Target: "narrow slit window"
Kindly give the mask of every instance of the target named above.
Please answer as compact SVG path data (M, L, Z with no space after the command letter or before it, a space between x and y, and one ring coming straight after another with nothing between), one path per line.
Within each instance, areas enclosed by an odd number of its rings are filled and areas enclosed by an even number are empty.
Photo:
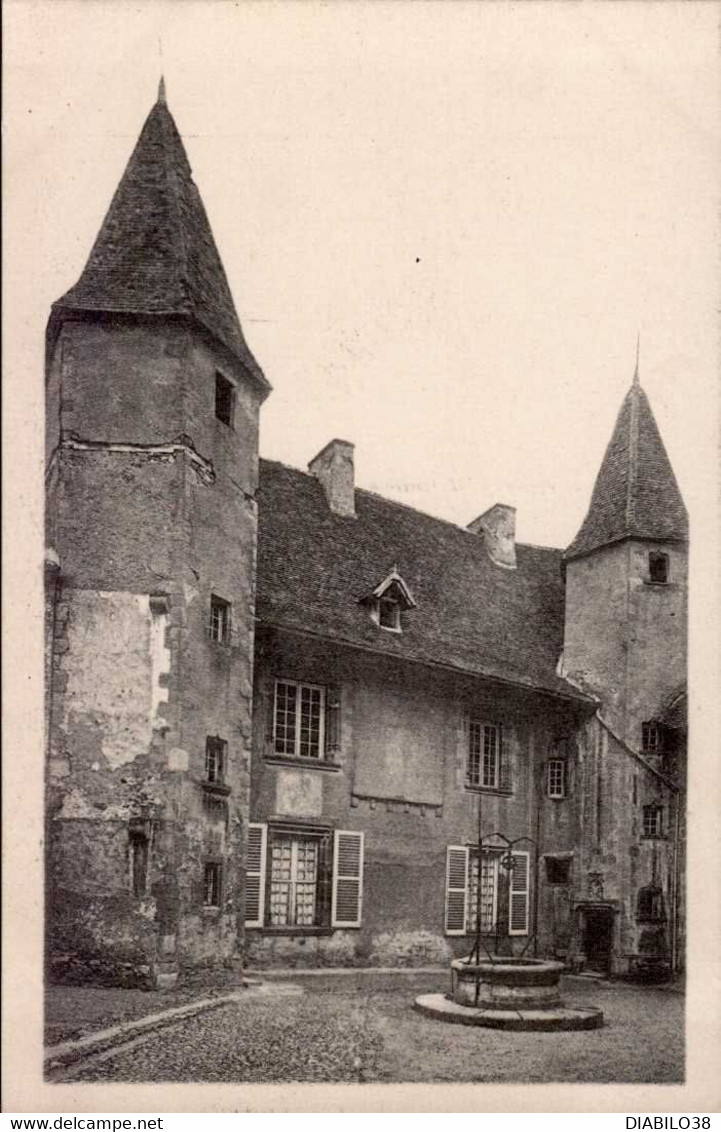
M130 835L130 868L132 892L134 897L141 897L145 895L147 890L148 850L148 840L145 836Z
M205 765L205 778L210 783L223 783L225 774L226 766L227 740L213 736L208 736L206 740Z
M229 641L230 637L230 603L213 594L211 595L210 610L210 623L209 630L211 640L220 643L225 643Z
M234 404L235 391L233 384L229 381L220 373L216 373L215 396L215 412L216 418L229 427L233 428Z
M548 761L547 770L547 793L549 798L556 799L562 799L566 797L566 762L562 759L552 759Z
M203 900L204 906L213 908L220 907L221 899L222 875L222 865L218 862L206 862L204 868L204 896Z

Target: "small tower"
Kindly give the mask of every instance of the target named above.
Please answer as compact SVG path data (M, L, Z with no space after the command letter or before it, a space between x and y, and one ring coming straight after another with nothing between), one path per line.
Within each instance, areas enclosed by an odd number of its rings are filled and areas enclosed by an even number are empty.
M151 109L79 280L53 307L47 329L47 529L50 548L48 726L48 957L52 978L172 985L179 973L203 966L234 968L242 941L242 864L248 809L254 609L259 408L270 389L244 338L220 256L161 82L157 102Z
M580 885L574 906L576 950L580 960L605 971L680 967L683 933L684 745L664 722L671 705L686 697L688 516L646 394L639 383L637 368L633 383L623 402L594 487L588 512L565 556L566 587L563 674L598 700L597 717L587 726L577 774L576 813Z

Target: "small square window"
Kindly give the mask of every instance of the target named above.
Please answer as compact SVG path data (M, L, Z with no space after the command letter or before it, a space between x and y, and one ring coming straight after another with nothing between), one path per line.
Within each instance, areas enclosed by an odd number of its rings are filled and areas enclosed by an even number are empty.
M233 424L235 390L233 384L224 377L221 373L216 373L215 398L215 412L216 418L226 425L232 428Z
M209 630L211 640L221 643L229 642L230 636L230 603L213 594L211 595L210 612L210 623Z
M550 759L547 765L547 793L549 798L558 799L562 799L566 797L566 761L563 759Z
M546 881L550 884L568 884L570 881L571 857L545 856Z
M206 740L205 771L206 780L210 783L222 783L224 779L226 764L227 741L218 737L208 736Z
M668 582L669 576L669 558L667 554L653 551L648 554L648 573L649 581L654 584L664 584Z
M401 615L400 606L398 602L392 599L386 598L380 598L378 604L378 622L381 628L398 632L401 630Z
M663 807L656 804L643 806L643 836L646 838L658 838L663 837Z
M205 907L220 907L221 899L222 873L222 865L218 862L206 862L204 868L204 889L203 902Z

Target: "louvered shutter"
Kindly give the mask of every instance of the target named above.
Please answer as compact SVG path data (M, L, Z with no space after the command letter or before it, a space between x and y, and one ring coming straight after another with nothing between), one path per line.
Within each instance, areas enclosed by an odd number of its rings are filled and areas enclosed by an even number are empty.
M334 837L333 886L332 899L332 927L361 927L363 874L364 834L359 832L336 830Z
M325 691L325 755L327 759L332 760L336 758L339 752L341 744L341 692L338 686L328 686Z
M514 865L511 875L509 909L509 935L528 935L529 894L529 853L513 851Z
M245 875L246 879L245 894L245 923L247 927L262 927L264 922L267 828L266 824L249 824Z
M448 846L447 851L445 925L445 931L447 935L466 935L468 867L469 852L467 847L461 846Z
M505 728L501 727L499 730L499 756L500 760L499 775L499 789L511 791L513 788L513 759Z

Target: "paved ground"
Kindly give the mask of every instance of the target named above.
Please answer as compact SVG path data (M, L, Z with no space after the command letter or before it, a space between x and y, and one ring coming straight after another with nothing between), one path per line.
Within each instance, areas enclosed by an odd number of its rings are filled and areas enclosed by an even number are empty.
M222 989L190 989L168 992L149 991L130 989L91 987L49 987L45 999L45 1044L49 1046L77 1038L119 1023L136 1019L191 1002L200 997L207 998L227 992Z
M241 1003L224 1006L78 1063L52 1079L89 1081L406 1082L474 1081L517 1082L680 1082L683 1078L683 996L666 989L600 984L578 979L563 980L565 997L602 1006L607 1024L602 1030L569 1034L507 1033L446 1025L412 1011L414 995L439 989L437 978L426 976L403 986L373 986L369 978L305 980L247 992Z

